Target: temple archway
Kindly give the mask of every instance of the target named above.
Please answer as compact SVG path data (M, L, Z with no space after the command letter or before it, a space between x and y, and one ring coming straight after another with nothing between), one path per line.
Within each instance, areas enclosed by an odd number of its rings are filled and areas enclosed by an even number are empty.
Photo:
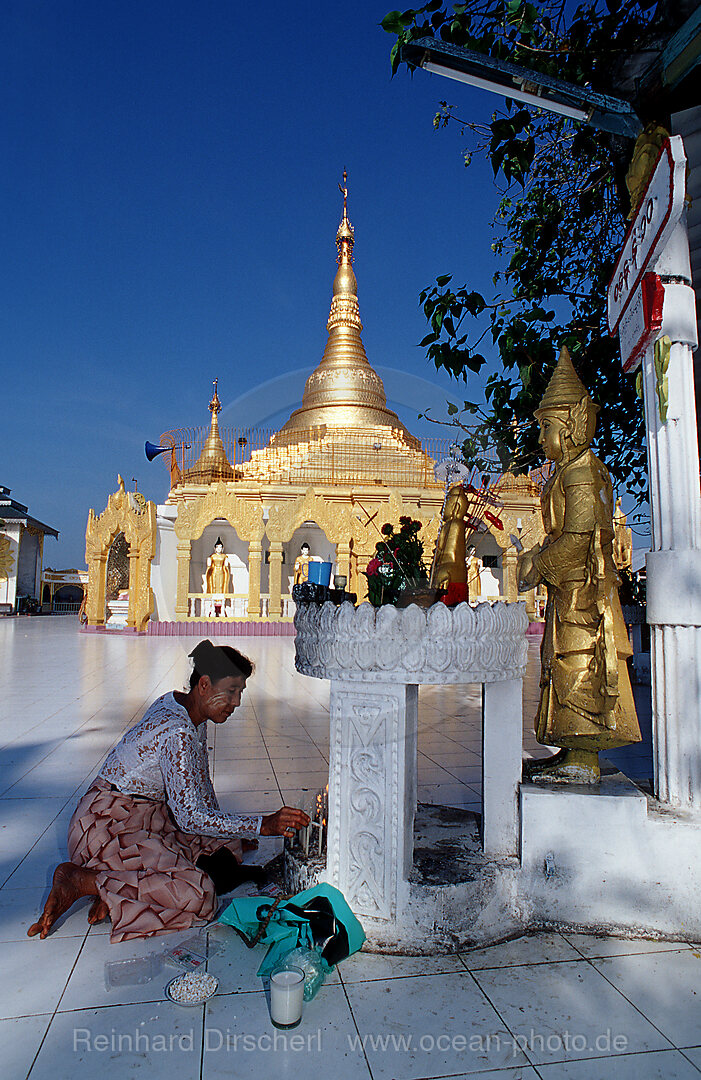
M97 516L92 508L89 513L86 534L86 560L88 567L88 596L86 604L86 614L88 625L104 627L107 599L109 559L116 536L123 535L128 564L127 586L129 595L126 625L142 633L154 608L153 596L150 586L150 565L154 554L156 534L156 504L147 500L139 493L125 491L124 482L120 475L118 490L109 496L107 508ZM110 583L110 591L114 591L114 583ZM123 585L123 578L120 574L119 583Z

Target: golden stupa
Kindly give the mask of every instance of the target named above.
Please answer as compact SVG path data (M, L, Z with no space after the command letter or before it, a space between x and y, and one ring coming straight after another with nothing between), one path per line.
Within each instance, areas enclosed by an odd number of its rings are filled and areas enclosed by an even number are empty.
M336 234L337 262L325 347L321 360L306 381L301 403L278 432L219 428L220 403L215 379L209 428L180 428L161 435L160 444L171 448L171 487L164 505L147 504L158 535L143 543L133 564L136 594L129 626L161 634L158 624L255 621L292 622L294 607L291 594L294 567L302 543L310 544L312 558L331 561L335 578L346 578L346 589L362 600L368 595L364 570L374 553L382 525L407 515L422 522L421 538L429 561L440 523L445 490L433 473L437 458L446 457L446 444L422 445L388 406L382 380L369 362L362 340L357 281L353 267L354 231L348 216L347 176L344 171L342 218ZM503 566L503 595L516 600L515 554L508 537L533 520L540 540L539 487L527 477L509 477L499 491L507 506L501 514L505 527L486 538ZM112 498L106 512L90 519L87 541L93 595L88 620L100 626L104 621L104 590L101 586L113 536L119 528L128 536L141 537L142 514L137 522L131 502ZM232 572L232 592L213 601L204 587L207 562L220 535Z
M208 407L212 415L209 433L199 457L193 466L185 471L181 481L185 483L209 484L219 480L225 480L234 479L234 470L228 460L219 430L218 421L218 414L221 410L221 405L217 391L218 378L213 380L214 391Z
M332 431L365 430L369 435L374 428L379 435L390 434L415 446L420 445L406 430L396 414L387 408L385 390L381 379L368 362L361 336L362 327L357 294L357 282L353 267L354 231L347 214L347 175L344 170L343 199L343 215L336 236L338 270L333 283L333 296L327 327L328 339L321 361L306 381L301 407L294 411L276 438L275 442L290 442L293 434L324 426Z

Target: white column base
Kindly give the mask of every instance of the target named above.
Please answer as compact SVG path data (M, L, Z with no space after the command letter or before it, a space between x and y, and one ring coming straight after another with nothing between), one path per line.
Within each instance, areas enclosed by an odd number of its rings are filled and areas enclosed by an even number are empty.
M485 857L517 856L519 852L520 822L518 795L522 768L523 737L522 728L522 679L482 684L482 838Z
M701 811L701 626L651 626L651 649L653 712L653 740L656 795L661 802L697 813Z

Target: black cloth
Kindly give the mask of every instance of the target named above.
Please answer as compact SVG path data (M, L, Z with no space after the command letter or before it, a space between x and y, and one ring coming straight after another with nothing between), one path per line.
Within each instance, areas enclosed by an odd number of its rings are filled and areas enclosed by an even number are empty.
M265 873L263 867L245 865L241 864L234 854L225 846L210 855L202 855L197 859L196 866L207 874L213 882L217 895L227 894L247 880L251 880L258 884L262 884L265 879Z

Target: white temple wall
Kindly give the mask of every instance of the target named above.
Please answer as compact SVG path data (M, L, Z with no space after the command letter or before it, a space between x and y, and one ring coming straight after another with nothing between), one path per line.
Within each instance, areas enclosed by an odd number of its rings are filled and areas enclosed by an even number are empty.
M157 505L155 554L151 564L151 586L154 596L154 612L151 618L158 621L174 621L177 580L177 538L174 531L174 523L177 516L177 507L165 504Z
M480 573L481 599L495 598L504 595L503 588L502 550L494 536L490 533L485 533L479 538L473 537L468 546L474 546L476 555L483 563ZM485 555L488 560L497 559L497 565L490 567L484 565Z

